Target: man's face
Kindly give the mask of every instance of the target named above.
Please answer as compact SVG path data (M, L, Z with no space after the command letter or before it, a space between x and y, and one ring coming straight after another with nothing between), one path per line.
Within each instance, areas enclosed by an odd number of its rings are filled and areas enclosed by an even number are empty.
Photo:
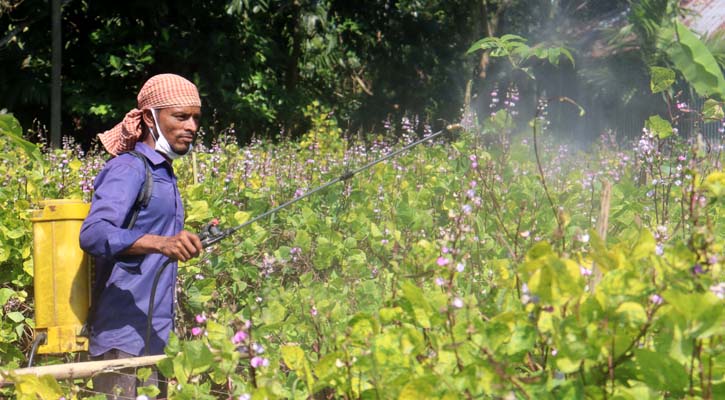
M186 106L182 107L176 107L164 108L157 111L159 126L163 134L173 150L179 154L185 154L194 141L198 131L201 114L200 107L196 106Z

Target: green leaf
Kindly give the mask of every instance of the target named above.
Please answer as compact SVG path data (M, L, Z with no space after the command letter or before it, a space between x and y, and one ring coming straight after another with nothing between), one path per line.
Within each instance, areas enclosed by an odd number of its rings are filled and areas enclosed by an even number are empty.
M17 119L11 114L0 114L0 134L7 136L10 140L10 142L21 148L26 155L36 160L37 162L42 163L43 159L40 151L36 145L26 140L22 137L22 129Z
M644 126L653 133L660 139L665 139L673 134L673 130L671 124L667 121L657 115L654 115L649 117Z
M666 354L662 354L644 349L635 349L634 352L637 365L642 376L642 380L650 387L665 391L671 392L676 398L683 394L688 384L688 373L686 368L675 360Z
M207 201L203 200L198 200L194 201L189 201L189 211L185 222L199 221L204 222L212 218L212 214L208 205Z
M408 281L402 283L403 297L410 303L413 312L413 316L420 326L424 328L431 328L430 316L434 312L425 297L422 290L414 284Z
M14 322L19 323L25 320L25 316L20 312L16 311L12 311L14 312L10 312L5 316Z
M640 235L632 250L630 254L630 260L638 260L648 256L653 255L655 251L656 243L654 236L648 229L643 229L640 233Z
M280 303L276 301L272 301L269 306L264 309L262 313L262 322L266 325L273 325L283 321L285 316L285 308Z
M617 309L615 313L622 317L623 320L631 326L640 326L647 322L647 315L644 308L641 304L634 302L623 302Z
M2 306L4 306L11 297L15 295L15 291L11 289L7 288L0 288L0 314L2 311Z
M707 99L703 105L702 114L703 118L707 120L714 120L718 121L725 118L725 113L723 110L723 103L717 101L713 99Z
M709 192L711 198L714 199L725 198L725 172L713 172L707 176L702 186Z
M281 351L282 357L285 363L290 369L294 371L298 371L303 369L305 364L305 360L304 351L297 345L281 345Z
M675 81L675 72L668 68L654 66L650 68L650 73L651 77L650 86L652 93L658 93L666 90L670 88Z
M249 220L251 214L248 212L241 211L237 211L234 215L234 219L236 223L240 225L243 224Z
M691 31L684 25L678 21L675 25L676 36L679 40L671 45L668 49L668 53L676 68L682 73L684 77L701 96L714 96L720 100L725 100L725 80L719 65L705 44Z
M185 343L183 353L187 361L185 364L189 366L188 372L190 376L201 374L211 368L213 361L214 363L213 355L206 344L202 341L197 340Z
M398 397L398 400L415 400L436 398L435 394L435 390L437 379L431 379L427 377L422 377L409 381L402 389Z

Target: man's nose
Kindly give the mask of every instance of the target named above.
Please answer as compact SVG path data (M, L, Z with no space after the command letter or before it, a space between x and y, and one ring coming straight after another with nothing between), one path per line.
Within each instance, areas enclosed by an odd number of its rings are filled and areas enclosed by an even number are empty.
M196 132L199 128L199 124L195 118L188 118L184 123L184 130Z

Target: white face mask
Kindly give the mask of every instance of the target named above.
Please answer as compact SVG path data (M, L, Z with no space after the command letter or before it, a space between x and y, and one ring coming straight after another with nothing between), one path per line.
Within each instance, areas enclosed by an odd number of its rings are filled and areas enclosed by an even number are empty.
M157 111L156 109L151 109L152 115L154 121L155 129L150 128L151 133L155 140L155 150L167 156L171 160L175 160L179 158L184 155L189 154L192 150L194 144L190 144L188 149L185 153L181 154L174 151L162 132L158 124Z

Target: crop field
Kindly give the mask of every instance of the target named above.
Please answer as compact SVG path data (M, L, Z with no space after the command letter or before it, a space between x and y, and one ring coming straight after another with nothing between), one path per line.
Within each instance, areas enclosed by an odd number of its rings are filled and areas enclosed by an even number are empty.
M487 130L501 113L482 124L436 138L300 201L212 246L201 257L179 266L176 331L165 351L169 358L159 364L171 396L178 399L345 398L385 399L460 398L554 399L567 398L722 398L725 394L725 319L724 312L725 178L721 145L671 136L663 138L647 130L629 145L605 135L586 152L556 142L544 128L497 136ZM334 121L321 112L310 131L298 141L278 143L255 141L243 148L222 136L205 146L199 141L192 156L173 162L186 208L186 228L196 232L215 217L223 228L237 225L417 139L413 132L394 140L383 132L362 141L346 140ZM0 305L0 357L5 368L22 367L32 338L32 231L28 212L44 198L90 198L93 178L107 157L96 149L85 153L68 140L62 149L35 148L1 136L3 177L0 192ZM70 398L94 394L87 380L63 381L25 376L1 394L31 398ZM40 356L38 363L74 362L77 358ZM3 115L3 127L20 133L11 116Z

